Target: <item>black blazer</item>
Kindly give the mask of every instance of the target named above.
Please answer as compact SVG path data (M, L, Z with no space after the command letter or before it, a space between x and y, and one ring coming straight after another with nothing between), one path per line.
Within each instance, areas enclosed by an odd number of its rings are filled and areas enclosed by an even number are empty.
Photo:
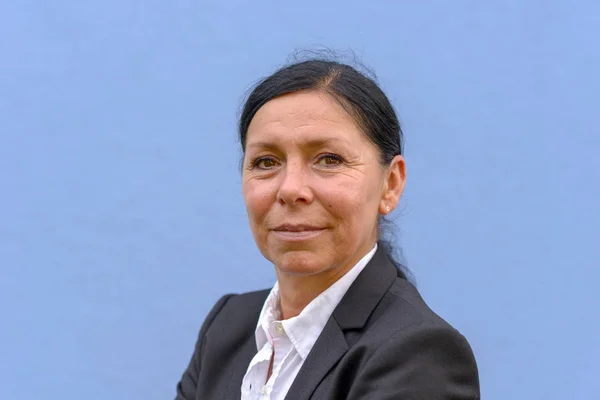
M401 277L380 245L374 256L354 282L333 313L301 368L287 395L286 400L372 399L377 400L464 400L479 399L480 395L477 366L470 346L461 334L438 316L426 305L413 285ZM260 312L269 290L237 295L227 295L220 299L209 313L201 329L192 358L177 387L177 400L219 400L240 399L242 381L251 360L257 351L254 335Z

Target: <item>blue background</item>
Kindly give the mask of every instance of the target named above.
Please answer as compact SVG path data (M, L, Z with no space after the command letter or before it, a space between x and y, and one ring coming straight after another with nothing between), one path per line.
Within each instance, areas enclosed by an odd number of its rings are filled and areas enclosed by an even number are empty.
M600 3L595 1L300 1L65 1L0 1L0 399L165 399L174 397L174 388L191 354L199 327L212 304L223 294L269 287L274 283L273 267L258 253L248 228L240 186L236 117L243 95L252 83L284 63L295 48L352 49L371 68L399 111L406 137L407 189L397 216L398 241L428 303L469 338L479 362L483 399L600 399L600 304L598 292L600 248L600 136L599 127L600 77Z

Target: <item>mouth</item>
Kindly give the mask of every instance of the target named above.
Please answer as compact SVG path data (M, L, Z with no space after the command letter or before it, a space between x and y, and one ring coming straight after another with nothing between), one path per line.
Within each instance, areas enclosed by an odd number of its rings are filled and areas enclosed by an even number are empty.
M320 235L326 229L321 227L308 225L300 225L284 224L272 229L273 234L280 240L291 242L296 242L311 239L315 237Z
M300 232L311 231L322 230L323 228L318 226L302 224L283 224L274 228L273 230L279 232Z

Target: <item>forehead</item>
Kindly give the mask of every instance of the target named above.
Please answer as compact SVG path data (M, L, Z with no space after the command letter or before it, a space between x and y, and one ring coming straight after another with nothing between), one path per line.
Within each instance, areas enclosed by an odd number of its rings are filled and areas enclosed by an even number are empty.
M310 141L343 141L353 143L364 142L367 138L355 121L334 97L323 92L312 91L287 94L276 98L268 102L257 111L248 128L247 145L251 146L253 142L268 140L279 140L292 139L299 142Z

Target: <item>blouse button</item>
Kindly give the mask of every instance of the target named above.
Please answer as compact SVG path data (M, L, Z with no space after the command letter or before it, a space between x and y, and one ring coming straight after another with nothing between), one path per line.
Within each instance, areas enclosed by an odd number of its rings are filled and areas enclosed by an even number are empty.
M278 334L283 335L285 332L283 327L281 323L276 323L275 325L275 329Z

